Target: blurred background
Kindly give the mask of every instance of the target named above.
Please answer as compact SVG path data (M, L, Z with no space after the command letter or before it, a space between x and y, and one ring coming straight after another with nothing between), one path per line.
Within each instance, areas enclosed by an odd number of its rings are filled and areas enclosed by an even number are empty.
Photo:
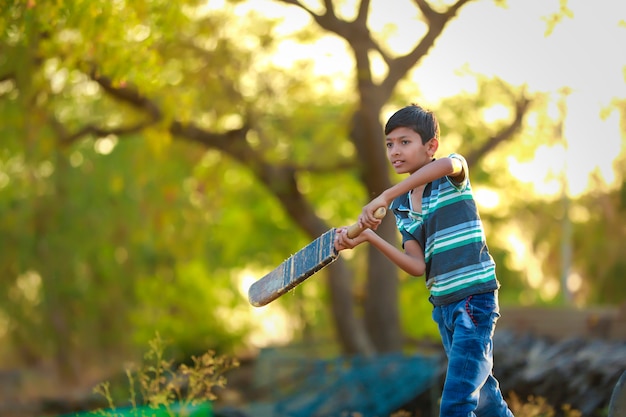
M33 415L81 409L78 405L100 381L121 375L126 365L139 360L156 334L169 342L168 354L180 361L210 349L248 363L276 347L305 350L309 357L371 355L439 348L423 278L407 277L375 251L364 247L344 253L338 261L267 307L253 308L246 299L250 285L326 230L355 221L364 203L398 180L386 161L382 126L392 112L412 102L434 110L441 125L440 157L456 151L466 157L491 252L497 263L503 314L499 329L560 340L573 337L622 343L626 340L626 156L625 149L626 117L626 4L620 1L548 0L145 0L2 0L0 8L0 361L0 408ZM399 245L393 220L387 217L378 233ZM611 385L625 363L609 364L603 381ZM45 410L52 400L65 405ZM240 392L233 403L249 401Z

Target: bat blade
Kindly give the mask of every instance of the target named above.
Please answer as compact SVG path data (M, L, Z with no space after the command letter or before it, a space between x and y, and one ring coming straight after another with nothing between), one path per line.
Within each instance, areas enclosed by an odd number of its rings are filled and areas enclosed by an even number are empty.
M338 253L334 247L335 229L332 229L322 235L286 260L279 266L254 283L253 283L248 292L248 296L250 304L256 307L264 306L287 292L338 258Z
M247 292L250 304L257 307L264 306L287 292L317 272L337 259L339 254L334 247L334 241L337 229L331 229L322 235L286 260L278 267L254 283ZM347 235L351 238L358 236L365 229L358 222L347 228ZM379 207L374 213L374 218L383 219L386 213L386 207Z

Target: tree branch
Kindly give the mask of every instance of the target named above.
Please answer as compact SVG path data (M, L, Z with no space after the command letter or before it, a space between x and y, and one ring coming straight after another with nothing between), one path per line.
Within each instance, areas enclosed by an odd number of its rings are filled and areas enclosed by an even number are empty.
M325 14L334 17L332 18L336 18L336 16L333 1L331 0L324 0L324 5L326 9L326 13Z
M359 22L360 24L365 25L367 24L367 20L369 13L370 0L361 0L359 7L358 13L355 22Z
M387 64L389 67L389 73L383 83L387 91L391 91L408 71L416 65L419 60L426 56L429 51L433 46L435 41L441 34L446 26L456 15L461 7L472 0L459 0L450 6L443 12L438 12L434 10L426 0L414 0L428 24L428 31L414 49L405 55L389 61Z
M306 12L317 21L320 16L315 13L304 4L297 0L276 0L289 5L294 5L300 8ZM326 14L330 14L334 17L334 11L333 6L331 0L325 0L324 3L327 9Z
M299 226L311 237L319 236L330 228L316 214L304 195L300 191L297 184L297 172L293 166L272 164L265 161L251 148L245 137L250 127L245 127L220 134L209 132L192 124L183 124L179 122L174 122L170 130L173 135L198 143L206 147L217 148L247 166L264 185L275 195L292 219L296 219Z
M455 3L451 5L443 12L438 12L434 10L426 0L414 0L416 4L429 23L439 20L448 20L454 17L457 13L460 8L467 3L474 0L459 0Z
M88 75L103 88L103 90L111 96L132 106L138 109L143 110L151 117L152 121L157 121L162 117L161 112L157 105L149 99L141 94L137 89L131 86L122 85L118 86L108 77L100 75L95 69Z
M112 80L105 76L99 75L94 68L89 75L108 95L148 114L148 120L138 122L129 126L107 127L98 126L97 124L89 124L74 132L70 132L57 118L50 116L49 119L58 136L61 145L67 146L84 137L92 135L99 137L111 135L121 136L139 132L143 129L158 122L162 117L161 111L155 103L144 96L135 88L130 86L115 86Z
M66 127L57 119L54 117L50 117L49 119L52 126L56 132L59 138L59 143L63 146L68 146L84 137L92 135L98 137L104 137L110 135L122 136L139 132L143 129L154 123L153 121L142 122L131 126L112 128L106 128L100 127L94 124L90 124L83 127L74 133L70 133Z
M524 92L521 96L517 99L515 107L516 110L514 119L511 124L508 125L495 135L488 139L484 144L467 155L467 161L469 165L475 164L480 158L488 153L498 146L501 143L509 139L521 128L523 121L531 102Z

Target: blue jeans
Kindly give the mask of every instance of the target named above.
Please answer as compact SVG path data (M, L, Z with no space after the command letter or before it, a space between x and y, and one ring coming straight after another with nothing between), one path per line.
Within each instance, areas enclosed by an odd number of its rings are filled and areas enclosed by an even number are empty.
M498 382L492 374L493 366L493 335L496 323L500 316L499 311L497 291L481 294L477 294L447 305L434 307L432 315L439 328L443 344L448 360L447 372L442 395L440 409L440 417L513 417L501 393Z

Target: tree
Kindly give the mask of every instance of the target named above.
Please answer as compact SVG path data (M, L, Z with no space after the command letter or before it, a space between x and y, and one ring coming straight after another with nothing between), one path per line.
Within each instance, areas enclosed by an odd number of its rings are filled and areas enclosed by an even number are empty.
M391 184L383 149L380 145L381 111L391 98L397 86L429 51L445 28L468 1L460 0L440 11L424 1L415 2L428 26L425 34L411 51L403 55L394 56L377 41L367 26L371 3L366 0L359 3L356 19L350 21L339 16L332 1L326 2L324 13L316 13L301 2L286 0L282 2L296 6L306 11L321 28L346 40L355 60L354 73L357 97L350 120L350 139L357 152L355 161L367 195L376 195ZM330 268L328 274L332 309L338 336L346 353L365 353L400 350L402 342L397 305L397 269L378 252L370 247L368 255L367 281L363 303L364 324L354 315L357 308L352 292L352 274L341 260ZM287 214L312 239L330 228L315 212L315 208L298 187L301 169L290 164L278 164L253 148L245 138L253 130L262 131L261 124L255 124L256 116L244 114L245 122L241 128L218 135L198 127L193 121L185 124L174 120L169 131L175 136L198 142L205 146L218 149L250 168L258 179L276 197ZM511 138L520 127L529 102L523 94L511 101L515 114L509 125L485 140L473 150L468 162L474 163L500 143ZM372 71L371 53L380 54L387 67L387 74L381 82L376 83ZM130 89L115 89L106 78L95 76L95 80L111 94L123 99ZM381 235L390 241L396 240L394 223L388 220L379 229ZM138 109L142 106L143 99L137 91L125 99ZM269 147L270 143L263 143L262 148Z
M368 27L370 0L359 1L356 17L351 21L340 17L332 0L324 2L324 12L318 13L297 0L280 0L284 3L296 6L306 11L321 28L346 40L352 53L355 64L354 78L357 91L357 101L351 117L350 139L357 150L357 162L360 174L367 196L375 196L391 185L384 150L380 145L382 128L380 117L383 107L392 97L398 85L430 50L441 33L468 1L460 0L441 10L435 8L427 2L419 0L415 2L427 24L426 32L410 52L395 56L378 41ZM397 271L376 249L370 248L364 304L365 327L358 325L351 296L350 274L341 261L329 270L332 304L337 328L346 352L392 351L400 349L402 343L397 308ZM515 116L511 124L476 148L470 156L469 163L474 163L504 140L510 139L519 128L529 103L528 99L522 95L514 100ZM318 224L315 228L306 227L311 223L306 216L301 215L303 207L299 207L298 211L287 210L295 222L313 237L322 233L327 227ZM380 83L375 82L372 70L372 54L380 55L387 68L387 74ZM379 230L381 235L389 241L397 241L393 222L385 221ZM302 198L294 186L293 193L281 201L288 209L288 202ZM367 328L367 336L360 332ZM267 186L272 190L272 181Z
M203 241L204 236L195 232L203 213L190 204L188 193L178 183L202 157L195 147L172 145L164 115L186 100L207 99L200 89L177 88L181 55L194 48L183 38L164 69L159 64L166 52L158 51L150 34L165 48L181 26L185 28L193 2L173 6L166 2L137 2L128 7L110 2L16 2L4 4L0 14L0 111L3 115L0 171L2 176L0 254L3 288L0 313L3 337L19 347L13 352L18 362L34 365L51 356L67 380L77 378L77 364L84 359L103 362L127 348L139 332L129 331L130 325L179 329L187 314L195 308L194 318L201 313L206 320L193 325L195 330L183 332L183 344L202 343L225 349L243 328L224 331L225 324L216 317L217 307L205 312L206 306L222 307L233 302L217 291L207 291L206 273L196 259L209 260L219 242ZM131 98L133 90L120 88L128 80L152 96L157 104L144 99L136 112L123 103ZM205 90L222 89L219 71L197 75ZM231 51L222 43L210 61L220 69ZM230 286L227 273L212 274L211 288ZM182 309L176 305L173 289L187 293L188 304ZM193 21L201 29L191 28L196 36L220 27ZM191 57L184 68L190 74L196 74ZM106 94L115 83L119 94ZM220 111L217 101L213 99L213 111ZM167 148L172 161L163 160ZM176 116L184 118L185 105ZM111 77L98 76L100 70Z
M290 220L312 240L331 227L303 187L304 178L314 174L318 179L356 168L362 185L361 198L364 202L390 185L391 181L381 142L381 113L386 104L407 104L396 89L434 45L438 37L470 0L461 0L438 8L423 0L414 1L426 25L422 36L407 54L393 54L369 27L370 1L359 2L354 20L341 17L334 2L325 0L322 12L294 0L276 1L305 11L321 30L345 40L354 60L352 75L357 98L319 106L336 114L336 128L321 133L287 120L291 114L302 118L310 114L307 83L291 73L271 78L263 68L264 49L270 51L277 40L272 37L273 22L259 18L243 32L233 32L242 22L235 24L230 9L203 11L199 2L189 1L174 5L164 0L125 3L101 1L62 3L13 2L1 11L2 51L7 58L0 63L3 113L16 115L4 129L11 141L9 146L26 148L25 158L30 167L55 157L59 170L68 163L69 153L84 141L103 138L127 141L143 135L149 148L158 153L170 146L172 139L188 141L219 152L245 167L278 203ZM364 299L353 296L354 273L342 259L328 269L327 274L335 330L345 353L367 353L399 350L402 342L397 304L398 271L376 251L369 250ZM510 121L488 137L476 138L468 153L470 165L513 136L520 126L530 102L523 93L508 95L507 104L514 112ZM347 136L356 153L348 152L313 161L301 158L303 149L312 153L333 142L334 137ZM386 74L379 83L372 70L373 55L385 62ZM394 223L387 219L378 231L389 241L396 241ZM51 195L63 196L61 184ZM289 91L289 101L280 98L282 91ZM299 134L313 142L295 141ZM358 309L364 309L364 321L359 316ZM59 271L62 276L71 275L71 271ZM341 130L341 123L346 122L347 132ZM286 142L294 151L284 151ZM13 267L12 274L19 273L20 267Z

